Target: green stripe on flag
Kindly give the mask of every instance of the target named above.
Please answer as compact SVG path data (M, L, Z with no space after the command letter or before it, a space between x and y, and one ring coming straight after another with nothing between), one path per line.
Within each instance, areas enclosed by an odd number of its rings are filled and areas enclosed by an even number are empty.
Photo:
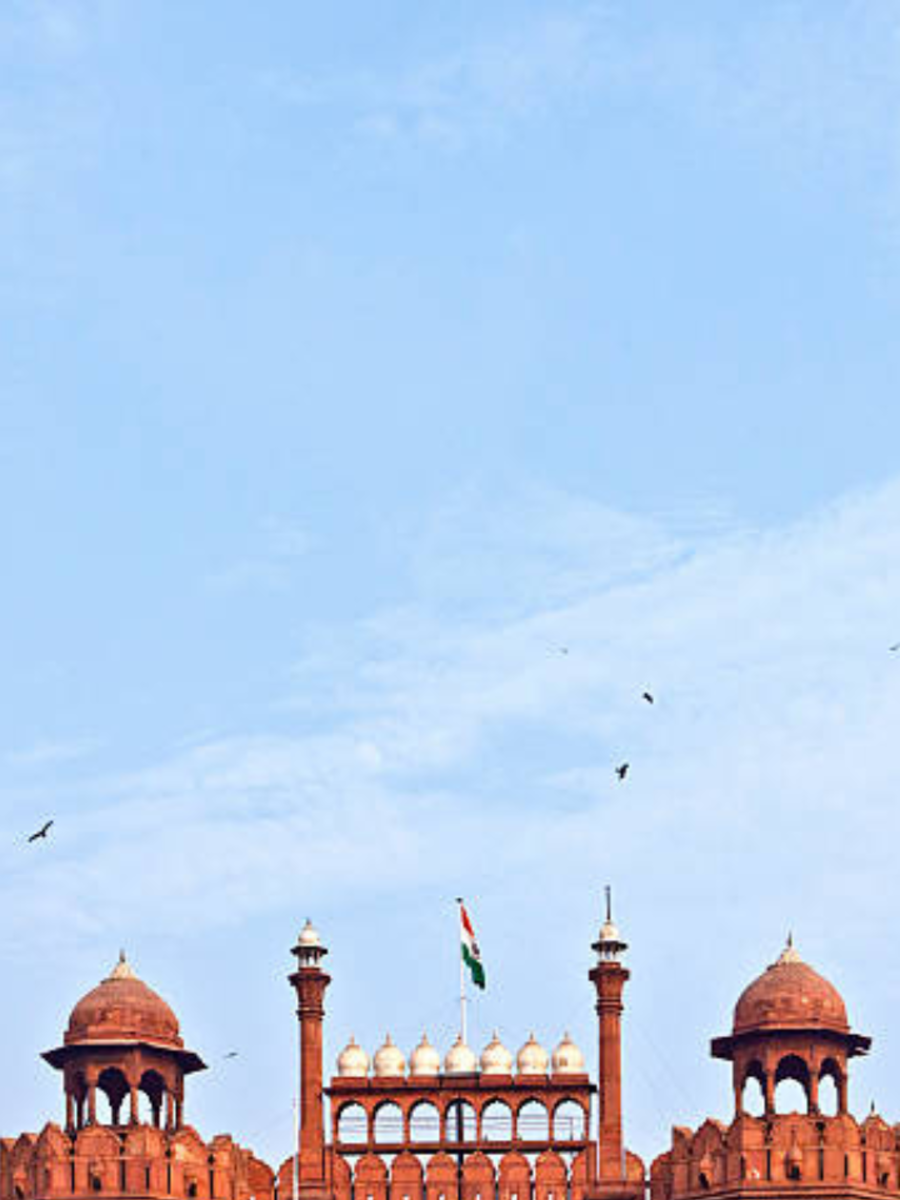
M472 981L475 986L481 989L485 989L486 978L484 969L480 960L473 955L464 943L462 946L462 956L465 963L468 967L470 971Z

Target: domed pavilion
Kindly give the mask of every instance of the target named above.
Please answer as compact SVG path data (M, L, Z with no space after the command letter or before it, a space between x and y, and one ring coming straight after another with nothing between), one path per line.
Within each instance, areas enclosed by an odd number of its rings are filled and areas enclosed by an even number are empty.
M183 1125L184 1078L206 1067L198 1055L184 1047L177 1018L167 1003L137 976L122 952L114 970L97 986L80 999L71 1012L62 1045L42 1055L50 1065L62 1071L67 1105L66 1126L71 1130L97 1123L97 1092L102 1092L108 1100L113 1126L139 1123L139 1097L142 1092L148 1099L154 1126L176 1129ZM127 1115L123 1103L130 1100Z
M224 1133L206 1142L184 1120L184 1079L205 1067L198 1055L184 1046L177 1017L170 1006L138 977L122 953L117 964L103 981L81 998L71 1011L61 1046L44 1053L45 1060L62 1073L66 1105L65 1126L48 1121L40 1133L0 1139L0 1200L65 1200L96 1195L125 1200L153 1197L169 1200L273 1200L273 1173L266 1165Z
M781 1200L801 1189L804 1197L831 1200L900 1192L900 1136L873 1111L858 1123L848 1110L848 1060L868 1052L872 1039L852 1031L843 999L835 987L801 958L790 937L780 956L743 990L735 1006L731 1034L712 1040L711 1055L732 1063L735 1110L731 1125L709 1118L696 1131L675 1125L671 1149L653 1161L650 1174L650 1200L685 1200L708 1193L722 1200L736 1200L751 1193ZM790 1079L801 1086L805 1102L802 1111L784 1111L775 1105L778 1085ZM820 1085L828 1078L834 1084L835 1111L827 1115L820 1109ZM762 1112L756 1116L747 1111L746 1092L754 1080L762 1093Z
M847 1112L847 1063L850 1058L867 1053L872 1039L851 1031L843 998L833 985L802 960L791 939L777 959L741 993L735 1008L731 1035L712 1039L712 1056L732 1062L736 1113L743 1111L745 1090L749 1081L755 1079L761 1088L766 1113L774 1113L774 1095L777 1085L788 1078L798 1082L805 1092L808 1113L819 1112L819 1084L824 1078L832 1078L837 1092L839 1113Z
M446 1027L434 1045L425 1034L407 1055L389 1034L370 1053L350 1037L336 1056L336 1074L325 1076L327 947L308 920L291 951L298 961L288 980L296 991L299 1038L297 1129L292 1151L276 1173L226 1134L206 1142L184 1119L185 1080L205 1064L184 1042L174 1008L138 977L123 953L111 972L72 1008L61 1044L43 1056L62 1075L66 1122L0 1141L0 1200L86 1200L99 1192L114 1200L719 1200L858 1200L900 1200L900 1124L890 1126L873 1110L860 1121L849 1112L848 1087L850 1060L869 1052L870 1038L853 1030L841 992L801 957L792 941L737 997L728 1034L711 1040L711 1054L732 1065L734 1110L729 1121L706 1118L696 1129L673 1125L671 1147L653 1161L650 1171L625 1142L622 1104L624 992L630 973L623 959L627 946L612 920L609 894L589 976L595 995L597 1072L593 1081L582 1049L568 1036L543 1042L532 1032L514 1053L496 1032L481 1050L467 1043L462 1012L458 1037Z

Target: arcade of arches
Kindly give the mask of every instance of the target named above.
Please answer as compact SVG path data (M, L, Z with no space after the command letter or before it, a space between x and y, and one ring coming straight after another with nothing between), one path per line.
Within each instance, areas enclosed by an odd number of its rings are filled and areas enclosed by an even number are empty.
M291 976L300 1026L300 1124L297 1150L274 1171L226 1134L206 1142L186 1121L185 1080L206 1066L183 1042L175 1012L136 975L125 959L73 1008L61 1045L42 1056L61 1075L63 1120L45 1124L40 1133L0 1139L0 1200L89 1200L140 1197L156 1200L694 1200L702 1196L779 1199L798 1193L821 1200L888 1195L900 1200L900 1130L872 1112L860 1123L849 1111L848 1079L851 1059L869 1052L870 1038L852 1031L841 995L791 945L739 996L730 1034L712 1039L711 1055L731 1064L734 1111L729 1122L708 1119L696 1130L674 1126L671 1145L648 1169L623 1143L621 1085L626 946L607 910L590 973L598 1023L598 1071L592 1080L580 1048L565 1035L551 1053L532 1034L515 1055L495 1035L479 1057L459 1038L443 1057L425 1036L407 1058L388 1036L371 1058L352 1038L338 1057L336 1074L326 1082L323 1066L327 950L308 921L293 949L297 964Z

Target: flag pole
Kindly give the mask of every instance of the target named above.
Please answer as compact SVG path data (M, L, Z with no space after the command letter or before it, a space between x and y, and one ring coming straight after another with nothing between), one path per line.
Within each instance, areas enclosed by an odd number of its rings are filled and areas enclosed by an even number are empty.
M467 1031L466 1008L467 998L465 984L465 964L462 953L462 940L461 936L462 924L462 907L463 901L462 897L457 897L456 902L458 906L458 916L460 931L460 951L459 956L460 978L460 1035L463 1043L467 1045Z

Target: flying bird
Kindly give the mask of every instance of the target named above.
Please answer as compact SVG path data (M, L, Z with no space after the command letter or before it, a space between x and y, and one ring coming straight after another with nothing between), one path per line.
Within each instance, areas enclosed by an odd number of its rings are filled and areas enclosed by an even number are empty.
M223 1057L226 1059L230 1059L235 1058L239 1055L237 1051L232 1051L227 1053Z
M642 692L642 697L648 704L654 704L654 696L650 693L646 691Z
M900 651L900 643L895 643L889 647L890 652L895 652Z
M559 651L561 654L566 655L570 652L569 651L568 647L561 647Z
M28 837L28 842L32 843L40 839L46 839L48 834L49 829L53 826L54 820L50 819L40 829Z
M629 769L630 764L626 762L616 767L615 772L620 781L624 781L625 778Z

